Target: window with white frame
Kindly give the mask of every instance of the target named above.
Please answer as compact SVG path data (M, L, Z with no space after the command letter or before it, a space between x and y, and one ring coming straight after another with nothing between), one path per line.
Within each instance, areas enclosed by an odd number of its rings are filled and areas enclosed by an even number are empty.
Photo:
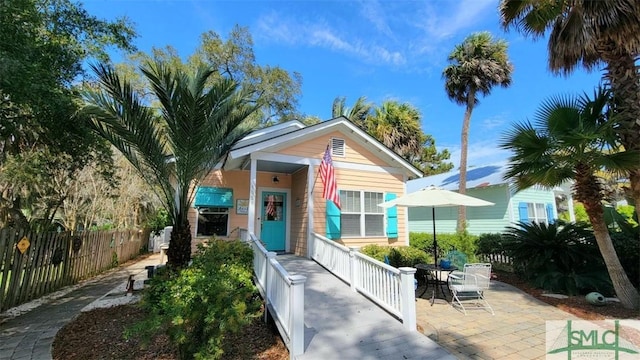
M377 205L383 202L384 194L379 192L340 190L341 212L341 229L343 237L365 237L384 236L384 209Z
M547 224L548 226L548 220L546 208L545 204L541 203L527 203L527 207L528 219L530 223Z
M229 208L205 207L198 208L197 236L211 236L215 235L220 236L227 236L229 217Z

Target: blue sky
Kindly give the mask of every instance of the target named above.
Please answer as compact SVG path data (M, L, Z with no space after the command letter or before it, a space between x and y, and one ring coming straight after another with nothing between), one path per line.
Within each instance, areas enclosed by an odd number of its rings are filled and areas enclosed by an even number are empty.
M512 85L508 89L497 88L476 107L471 120L469 158L469 166L483 165L506 159L507 154L496 148L496 143L510 124L531 118L542 101L552 95L591 93L600 80L601 72L587 73L580 70L567 77L553 75L547 68L546 38L535 41L525 38L514 30L504 32L499 25L498 0L350 1L207 1L203 0L189 1L127 0L107 1L89 0L83 4L91 14L108 19L125 15L134 22L139 37L134 41L139 50L147 52L153 47L174 46L185 59L195 50L203 32L213 30L225 38L234 25L248 26L253 37L256 60L262 65L279 66L291 72L297 71L303 76L302 94L299 104L301 113L327 119L331 116L332 101L339 96L345 96L349 107L360 95L377 104L389 99L410 103L421 111L423 131L433 136L439 149L449 149L456 168L459 161L460 133L464 107L451 102L446 96L442 71L447 64L447 54L470 33L489 30L495 37L505 39L509 44L508 53L515 68Z

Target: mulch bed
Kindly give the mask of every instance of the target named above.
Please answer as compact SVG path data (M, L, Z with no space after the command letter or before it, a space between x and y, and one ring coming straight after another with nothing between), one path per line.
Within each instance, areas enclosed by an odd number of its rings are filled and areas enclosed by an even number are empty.
M123 305L114 307L98 309L80 314L77 318L62 328L57 334L53 344L52 356L54 360L118 359L127 360L139 359L144 360L173 360L178 359L177 350L170 342L166 335L155 336L149 344L144 344L141 338L134 336L126 340L123 336L124 331L144 318L145 314L137 305ZM289 352L276 331L260 319L256 319L252 324L239 333L227 338L225 342L227 346L222 359L227 360L262 359L284 360L289 358Z
M93 310L82 314L58 332L53 345L53 360L110 359L173 360L178 358L176 350L165 336L158 336L145 346L139 338L135 337L125 340L122 335L124 330L143 319L146 314L135 305L124 305L111 308ZM226 339L223 360L263 359L284 360L289 358L289 353L274 327L266 324L260 318L241 332ZM616 319L640 319L638 311L623 308L619 303L609 303L605 306L595 306L588 304L583 296L573 296L566 299L559 299L543 296L543 291L535 288L520 279L512 273L496 271L494 275L495 280L510 284L543 301L586 320Z
M565 299L560 299L544 296L544 290L536 288L519 278L514 273L497 271L493 273L493 279L509 284L517 288L544 302L555 306L580 318L587 320L620 319L640 319L640 312L633 310L624 308L620 303L614 302L610 302L603 306L595 306L590 304L586 301L585 296L570 296Z

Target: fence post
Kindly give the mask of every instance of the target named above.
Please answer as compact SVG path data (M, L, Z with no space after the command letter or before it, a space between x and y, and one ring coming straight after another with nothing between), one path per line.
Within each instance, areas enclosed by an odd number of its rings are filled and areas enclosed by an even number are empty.
M264 289L265 295L264 293L265 307L265 317L264 319L267 323L270 301L270 296L271 284L273 268L271 265L271 260L275 258L278 255L274 252L267 252L265 261L266 263Z
M304 354L304 286L306 281L306 277L301 275L291 275L289 278L291 282L290 297L290 328L291 340L290 358L293 359L298 355Z
M411 267L400 267L401 289L401 308L403 324L406 329L410 331L416 331L416 312L415 299L414 276L416 269Z
M357 265L357 261L355 255L356 252L359 252L360 247L349 247L349 259L350 275L349 273L350 278L349 280L352 291L357 292L356 282L359 277Z

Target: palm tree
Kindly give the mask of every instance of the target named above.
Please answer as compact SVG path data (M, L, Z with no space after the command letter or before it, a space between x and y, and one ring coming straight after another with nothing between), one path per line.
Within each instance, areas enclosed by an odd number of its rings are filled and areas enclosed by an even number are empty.
M603 76L614 96L614 109L618 114L616 118L619 124L617 132L623 146L628 150L640 150L640 70L636 61L640 52L640 3L636 0L563 0L555 1L523 0L502 0L499 7L502 24L505 28L514 27L520 31L535 38L541 37L550 29L548 46L549 52L549 67L553 72L568 74L580 65L591 71L602 63L606 64ZM629 170L628 175L630 180L632 196L636 205L640 204L640 159L637 159L635 167Z
M609 95L600 89L592 100L585 96L576 98L566 97L555 97L543 103L535 115L535 126L528 122L516 125L501 141L500 147L513 151L505 178L515 178L516 186L521 190L537 184L549 187L553 187L570 180L574 181L575 198L583 204L593 228L595 238L605 263L616 293L622 304L628 308L638 308L640 304L640 297L623 269L612 243L605 221L603 209L603 189L601 179L597 176L599 170L603 169L610 172L621 173L636 165L638 152L629 150L621 152L605 151L616 148L614 131L614 120L608 119L607 106Z
M332 118L343 116L350 120L359 127L364 129L366 119L369 116L372 109L372 104L367 102L366 96L359 97L351 108L346 106L346 97L338 97L334 99L332 106Z
M386 146L404 158L408 159L417 155L421 154L425 140L426 140L421 128L421 114L417 109L409 104L388 100L383 102L381 106L375 109L374 114L368 117L365 123L365 127L369 134L378 139Z
M196 186L214 167L231 147L253 127L246 120L257 108L248 105L249 97L232 80L221 78L209 87L205 85L215 71L202 66L192 75L158 62L146 62L141 71L149 82L158 107L154 109L147 104L127 79L122 79L110 65L95 65L91 67L97 76L100 88L87 91L84 95L87 104L81 112L89 116L98 134L115 146L141 175L156 191L173 224L168 259L169 265L179 268L187 264L191 253L191 232L187 214Z
M508 58L507 51L507 43L503 40L494 40L489 32L479 32L469 36L460 44L455 47L448 57L449 64L442 73L445 80L445 89L449 98L459 104L466 106L461 134L461 147L459 193L466 194L466 182L468 143L470 121L474 107L479 103L478 94L489 95L493 87L497 85L508 87L511 82L511 75L513 67ZM465 231L466 213L465 207L459 207L457 228L459 232Z

